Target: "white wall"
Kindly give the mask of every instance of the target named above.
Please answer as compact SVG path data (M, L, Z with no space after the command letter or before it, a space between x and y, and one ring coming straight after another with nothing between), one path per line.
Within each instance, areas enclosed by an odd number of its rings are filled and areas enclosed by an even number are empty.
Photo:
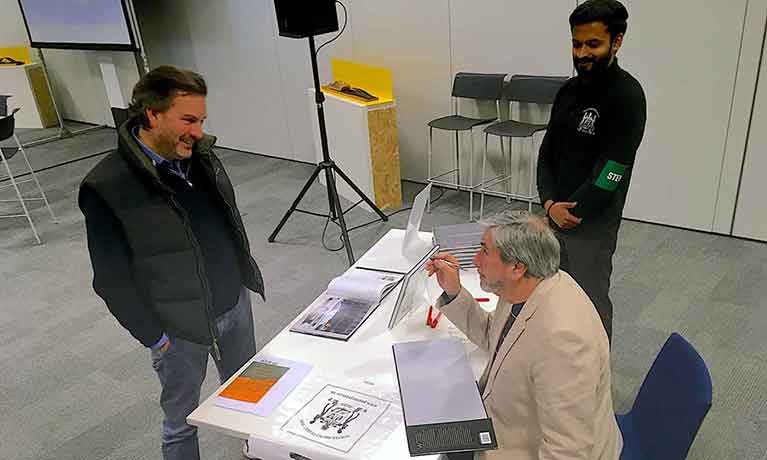
M0 0L0 47L8 47L28 44L28 38L21 14L19 9L18 0Z
M741 171L744 165L744 155L747 149L757 148L758 143L748 144L749 127L752 126L752 109L756 90L758 72L763 50L767 13L767 0L750 0L747 7L735 89L720 182L713 230L718 233L729 234L733 231L735 213L741 179ZM767 220L759 213L757 218L767 225ZM753 135L759 135L761 131L756 127ZM760 126L755 118L753 126ZM749 195L745 194L744 199L751 199ZM763 239L767 240L767 234Z
M634 74L642 84L647 95L648 113L646 133L639 151L624 216L708 231L712 229L738 62L738 53L743 28L746 0L676 0L672 2L652 2L637 0L624 0L630 13L628 34L620 54L622 65Z
M63 118L90 123L113 126L110 108L99 64L101 62L114 63L119 81L124 101L129 102L132 88L139 78L136 62L132 53L122 52L67 50L51 49L42 51L45 57L46 66L58 107Z
M765 56L762 62L756 97L747 150L745 156L736 212L734 218L734 235L767 241L767 216L765 202L767 195L767 181L765 181L765 173L767 169L767 118L767 56ZM763 52L767 54L767 43Z

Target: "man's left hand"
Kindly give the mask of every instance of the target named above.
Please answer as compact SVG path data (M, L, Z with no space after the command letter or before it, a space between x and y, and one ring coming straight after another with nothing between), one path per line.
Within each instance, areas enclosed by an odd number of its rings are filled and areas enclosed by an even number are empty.
M575 202L558 202L553 204L549 208L548 215L556 224L558 226L563 229L570 229L579 225L582 221L582 219L575 216L568 211L574 208L578 204Z

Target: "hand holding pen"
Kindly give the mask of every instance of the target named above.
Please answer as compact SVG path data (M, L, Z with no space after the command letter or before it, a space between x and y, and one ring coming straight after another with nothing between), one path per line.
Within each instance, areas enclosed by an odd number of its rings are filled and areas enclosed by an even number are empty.
M427 263L425 268L429 277L436 274L438 283L445 293L451 296L455 296L460 292L461 288L459 270L460 272L460 262L453 256L446 252L440 252L432 257Z

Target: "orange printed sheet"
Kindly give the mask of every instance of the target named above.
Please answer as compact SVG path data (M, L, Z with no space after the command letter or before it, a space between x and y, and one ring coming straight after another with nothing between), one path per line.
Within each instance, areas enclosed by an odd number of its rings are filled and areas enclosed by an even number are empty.
M267 417L277 408L294 388L308 375L312 368L310 364L298 362L276 357L259 356L252 362L220 392L214 402L216 406L260 416Z
M290 368L262 362L253 362L228 386L221 392L219 396L250 403L257 403L277 382Z

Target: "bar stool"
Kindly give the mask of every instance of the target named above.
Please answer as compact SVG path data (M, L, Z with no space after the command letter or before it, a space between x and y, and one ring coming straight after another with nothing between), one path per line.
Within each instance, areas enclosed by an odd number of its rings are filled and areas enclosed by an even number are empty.
M541 124L527 123L511 119L489 125L484 129L485 137L485 145L482 164L482 175L480 193L480 220L483 215L485 192L491 192L504 196L507 200L518 199L528 202L528 210L531 211L533 202L536 198L533 186L536 160L534 134L547 128L548 124ZM549 76L514 75L502 94L502 99L510 102L546 104L553 104L556 94L569 77ZM511 165L513 151L511 140L509 144L509 155L507 159L504 149L504 138L529 138L531 142L531 157L529 163L529 189L527 195L521 195L508 191L512 178ZM491 179L486 179L486 167L488 152L488 139L490 135L499 136L501 151L504 162L504 169L503 173ZM497 191L490 188L504 182L506 186L506 192Z
M15 147L0 147L0 160L3 164L7 173L10 184L1 186L0 189L12 187L16 191L17 199L5 200L0 200L0 202L9 203L20 203L25 213L19 214L0 215L0 218L26 218L38 244L41 244L41 240L31 218L29 210L27 206L27 201L43 201L49 212L54 222L58 221L50 206L46 196L19 140L14 131L15 125L15 120L14 116L20 109L16 107L11 114L0 119L0 142L13 138L16 145ZM14 176L8 162L19 151L28 168L31 175L31 179L18 181ZM34 181L41 197L24 197L20 190L19 185L25 183Z
M473 220L473 192L480 184L474 184L473 170L474 156L474 142L471 134L474 127L498 121L500 114L500 100L503 88L503 84L506 74L492 74L459 72L455 76L452 90L453 114L434 119L428 122L428 182L433 184L451 187L461 190L468 190L470 198L469 211L469 220ZM432 175L432 157L433 129L455 132L455 164L453 169L436 175ZM473 118L459 115L459 102L461 98L478 100L495 101L496 117L488 118ZM470 132L471 148L469 166L469 184L461 184L460 177L460 151L459 132ZM455 172L455 182L449 182L439 178Z

